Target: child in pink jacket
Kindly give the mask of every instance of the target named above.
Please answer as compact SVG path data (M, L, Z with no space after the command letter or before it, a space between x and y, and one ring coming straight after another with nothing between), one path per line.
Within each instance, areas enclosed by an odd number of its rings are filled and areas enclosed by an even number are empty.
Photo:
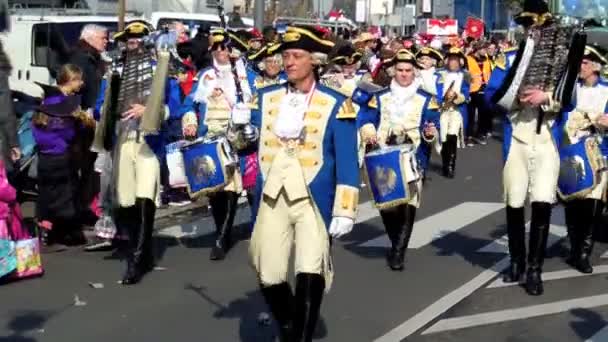
M6 238L10 236L13 238L19 238L19 236L15 236L9 235L9 221L11 213L11 206L15 204L16 198L16 191L14 187L9 184L6 174L6 170L4 166L4 162L0 160L0 237Z

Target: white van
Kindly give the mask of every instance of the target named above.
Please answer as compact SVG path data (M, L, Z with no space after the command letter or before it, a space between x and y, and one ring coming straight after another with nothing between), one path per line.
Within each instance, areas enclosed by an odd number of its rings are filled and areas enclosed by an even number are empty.
M192 37L200 30L204 31L214 27L219 27L221 23L219 15L213 14L192 13L182 12L153 12L148 20L156 29L169 24L175 21L180 21L187 27ZM241 18L247 29L253 27L254 23L253 19L247 18ZM225 16L226 21L228 22L229 18Z
M51 71L56 69L60 61L60 56L75 45L79 38L81 30L86 24L97 24L108 27L110 34L117 30L117 16L59 15L22 15L12 14L11 19L11 31L1 35L4 47L10 59L13 68L9 80L11 89L20 91L36 96L40 96L40 88L33 83L38 82L52 85L55 81ZM126 20L138 19L134 17Z

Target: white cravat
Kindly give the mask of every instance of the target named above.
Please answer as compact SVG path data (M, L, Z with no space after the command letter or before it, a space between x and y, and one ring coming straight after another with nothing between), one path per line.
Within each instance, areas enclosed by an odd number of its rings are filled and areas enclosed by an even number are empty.
M296 139L301 137L302 132L304 125L304 115L308 108L311 97L316 87L315 83L308 93L303 93L295 91L288 87L287 93L281 100L277 120L275 121L274 132L279 138L290 139Z
M393 79L390 85L391 92L390 111L390 119L391 123L401 123L406 112L407 107L407 103L417 92L420 86L420 81L414 80L410 85L405 87L400 85Z
M420 70L420 76L422 83L423 89L430 93L434 95L436 95L436 87L435 83L436 77L435 73L436 71L434 67L432 67L428 69Z

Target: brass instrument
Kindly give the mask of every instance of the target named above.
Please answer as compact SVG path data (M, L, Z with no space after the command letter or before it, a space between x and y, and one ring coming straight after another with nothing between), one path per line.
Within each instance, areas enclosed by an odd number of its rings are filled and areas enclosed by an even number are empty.
M450 85L445 93L444 97L444 101L442 103L439 111L441 113L445 111L452 110L456 108L456 104L454 102L456 98L456 96L450 99L447 99L446 96L451 92L453 92L453 88L455 84L455 81L452 81ZM456 95L455 92L454 95Z

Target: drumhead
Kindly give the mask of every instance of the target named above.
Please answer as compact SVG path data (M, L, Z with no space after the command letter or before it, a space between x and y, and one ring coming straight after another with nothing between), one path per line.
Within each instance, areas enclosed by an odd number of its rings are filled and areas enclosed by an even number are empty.
M370 152L365 155L367 156L371 156L380 155L395 151L401 151L406 153L410 153L414 151L414 145L412 144L404 144L400 145L388 146Z

